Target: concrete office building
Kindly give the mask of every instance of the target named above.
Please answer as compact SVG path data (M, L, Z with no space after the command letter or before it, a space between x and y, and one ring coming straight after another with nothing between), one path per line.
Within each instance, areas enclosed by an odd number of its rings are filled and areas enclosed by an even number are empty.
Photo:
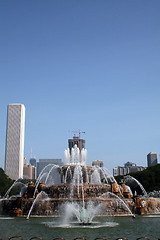
M25 106L22 104L8 104L7 123L6 143L5 160L5 173L12 179L23 178L23 174L24 156L24 139L25 119Z
M101 160L95 160L92 162L92 166L94 166L103 167L104 165L103 161Z
M71 149L75 146L73 145L77 145L77 146L81 152L82 148L85 148L85 140L84 139L80 139L80 137L74 136L73 139L68 139L68 147L70 150L71 153Z
M117 176L121 175L121 176L134 172L142 171L146 169L146 167L142 166L138 166L134 163L128 162L124 164L124 167L120 166L113 168L113 176Z
M136 164L131 162L128 162L124 164L124 167L132 167L136 166Z
M38 177L40 173L43 169L45 167L50 164L52 164L59 165L59 166L63 165L63 163L61 159L39 159L39 162L37 162L37 177Z
M151 152L147 155L147 161L148 167L149 167L157 165L157 153Z
M24 163L23 172L23 179L28 179L33 180L31 179L36 179L36 167L26 163L25 165Z

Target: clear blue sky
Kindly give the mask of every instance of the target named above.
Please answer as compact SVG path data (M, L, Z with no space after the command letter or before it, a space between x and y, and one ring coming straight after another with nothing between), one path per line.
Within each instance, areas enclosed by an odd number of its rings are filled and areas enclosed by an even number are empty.
M132 1L122 0L83 0L79 1L71 0L36 0L32 1L16 0L0 1L0 167L4 167L7 108L8 103L23 103L26 108L25 149L25 155L29 161L31 149L36 158L63 158L64 150L67 146L67 139L74 135L67 130L81 130L87 132L83 136L86 140L86 147L88 151L88 161L89 165L94 160L99 159L104 161L104 165L112 172L112 168L119 165L123 166L124 162L131 161L143 166L147 165L146 156L150 151L160 153L160 36L160 0L136 0Z

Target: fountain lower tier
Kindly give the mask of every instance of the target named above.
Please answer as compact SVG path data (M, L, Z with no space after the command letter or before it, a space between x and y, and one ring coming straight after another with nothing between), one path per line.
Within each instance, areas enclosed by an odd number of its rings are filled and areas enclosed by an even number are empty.
M83 205L83 200L79 198L70 199L66 199L62 198L55 199L46 198L48 199L42 199L38 200L33 208L31 215L46 216L55 216L63 214L65 204L70 202L75 203L79 203L77 204ZM156 198L142 198L138 196L133 199L122 199L129 208L133 214L139 214L143 215L152 214L156 214L160 213L160 199ZM91 200L93 205L100 206L99 210L98 215L104 216L125 215L130 215L130 214L120 201L119 203L116 198L100 198L85 198L85 205L87 205ZM0 215L21 216L27 216L30 209L33 203L34 199L32 198L28 199L22 198L14 199L5 199L0 202L1 206L0 207Z

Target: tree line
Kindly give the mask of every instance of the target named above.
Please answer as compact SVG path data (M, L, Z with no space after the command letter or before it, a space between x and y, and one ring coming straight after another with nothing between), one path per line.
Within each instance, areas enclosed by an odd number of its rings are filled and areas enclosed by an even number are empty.
M147 193L151 192L155 190L155 191L159 191L160 189L160 164L158 164L155 166L146 168L145 170L137 172L130 173L129 175L133 177L139 181L145 189L147 192ZM125 177L123 176L118 176L114 178L116 179L118 183Z
M14 181L12 180L7 176L2 168L0 168L0 196L4 196L7 191L13 183Z
M0 168L0 196L3 197L7 191L12 185L14 182L15 181L11 179L7 176L2 168ZM11 191L9 195L11 196L14 195L19 194L19 193L21 189L22 185L20 184L17 184ZM31 181L36 181L34 180L25 179L21 179L17 182L19 182L23 184L25 184Z

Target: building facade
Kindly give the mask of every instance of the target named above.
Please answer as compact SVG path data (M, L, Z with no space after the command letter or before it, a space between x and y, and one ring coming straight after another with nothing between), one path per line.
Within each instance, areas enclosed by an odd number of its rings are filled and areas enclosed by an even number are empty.
M94 166L101 167L101 169L104 165L103 161L101 160L95 160L92 162L92 166Z
M28 179L33 180L31 179L36 179L36 167L31 165L32 164L26 164L28 163L24 164L23 171L23 179Z
M135 172L142 171L146 169L146 167L142 166L136 166L136 164L134 163L128 162L124 164L124 167L120 166L113 168L113 176L117 176L121 175L121 176L129 174L133 172Z
M149 167L157 165L157 153L151 152L147 155L147 161L148 167Z
M6 140L5 161L5 173L12 179L14 179L23 178L23 174L24 156L24 140L25 120L25 106L22 104L9 104L8 106L7 119L7 125Z
M70 149L70 153L71 153L71 149L75 146L73 145L77 145L77 147L78 147L80 151L84 148L85 148L85 140L84 139L80 139L80 137L74 136L73 139L68 139L68 148Z

